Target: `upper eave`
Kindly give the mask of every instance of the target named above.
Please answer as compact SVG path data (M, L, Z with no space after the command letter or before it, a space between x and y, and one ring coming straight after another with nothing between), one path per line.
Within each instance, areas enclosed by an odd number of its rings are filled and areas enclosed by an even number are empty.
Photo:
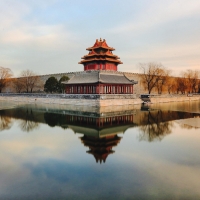
M111 47L101 46L98 46L94 47L88 47L86 50L90 51L94 49L100 49L100 48L109 50L114 51L115 49Z
M112 59L106 58L90 58L92 59L83 60L78 63L79 64L88 63L86 62L100 61L108 61L120 64L122 64L124 63L119 60Z

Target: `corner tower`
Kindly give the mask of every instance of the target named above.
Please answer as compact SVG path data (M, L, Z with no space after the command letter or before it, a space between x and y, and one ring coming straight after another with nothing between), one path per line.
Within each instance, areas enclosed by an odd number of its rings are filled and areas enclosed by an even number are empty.
M98 38L93 46L86 49L87 50L89 51L88 55L85 55L81 58L84 59L80 61L79 64L83 64L84 66L84 71L93 70L106 70L117 71L117 68L118 64L124 64L118 59L120 59L118 56L113 54L112 51L116 50L115 49L111 47L108 46L105 39L101 40L103 39L98 40Z

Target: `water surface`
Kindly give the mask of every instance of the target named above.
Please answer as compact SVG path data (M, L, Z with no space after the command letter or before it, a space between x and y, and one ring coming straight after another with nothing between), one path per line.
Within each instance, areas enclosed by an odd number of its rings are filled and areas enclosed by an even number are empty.
M146 106L136 106L128 109L112 108L103 112L95 108L69 108L64 106L48 105L20 105L16 103L7 103L0 101L0 108L0 178L0 199L117 199L200 199L200 159L199 155L200 149L200 101L180 103L161 104Z

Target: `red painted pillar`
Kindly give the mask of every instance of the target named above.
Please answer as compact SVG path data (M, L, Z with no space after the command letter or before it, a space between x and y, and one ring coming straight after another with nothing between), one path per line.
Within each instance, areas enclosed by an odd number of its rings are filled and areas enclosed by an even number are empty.
M83 86L81 86L81 94L83 94Z
M99 85L97 85L96 88L96 94L99 94Z

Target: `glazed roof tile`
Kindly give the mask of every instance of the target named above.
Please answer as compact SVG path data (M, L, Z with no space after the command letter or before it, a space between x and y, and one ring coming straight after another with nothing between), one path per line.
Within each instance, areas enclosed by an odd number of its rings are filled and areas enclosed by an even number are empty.
M135 84L135 82L131 80L130 80L123 74L112 74L106 73L99 71L87 71L89 72L85 72L77 74L76 74L68 81L63 82L63 84L83 84L90 83L88 84L95 83L104 83L121 84Z
M98 56L98 57L103 56L113 57L115 60L115 58L119 59L120 58L116 55L112 54L105 52L107 53L104 53L100 52L102 53L90 53L87 55L85 55L81 58L84 59L85 59L89 57Z
M112 51L116 49L113 48L108 46L105 39L104 40L100 39L100 40L97 39L95 43L92 47L87 48L89 51L88 55L85 55L80 59L84 59L80 61L79 64L84 64L92 61L108 61L113 62L117 64L124 64L119 60L120 58L118 56L113 54Z
M86 63L90 61L101 61L99 60L104 61L108 61L121 64L123 63L119 60L110 58L91 58L89 59L83 60L78 63L79 64L85 63L86 61Z
M102 48L107 49L112 51L116 49L113 48L108 46L105 39L101 40L103 39L98 40L97 38L95 44L91 47L90 47L85 50L91 50L99 48Z

